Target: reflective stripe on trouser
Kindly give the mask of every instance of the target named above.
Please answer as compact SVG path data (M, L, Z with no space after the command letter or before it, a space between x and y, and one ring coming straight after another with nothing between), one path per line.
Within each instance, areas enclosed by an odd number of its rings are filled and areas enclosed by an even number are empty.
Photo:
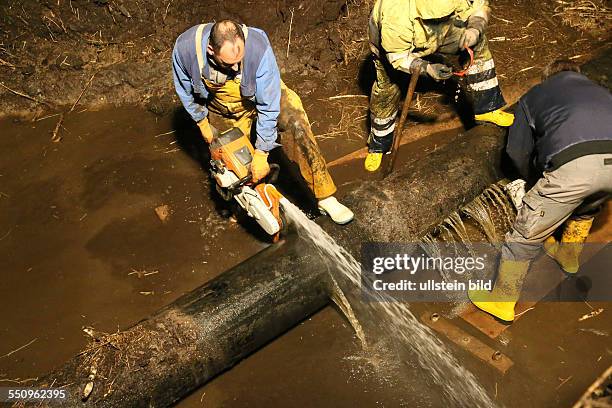
M594 205L601 205L612 193L612 164L605 164L605 158L612 163L612 154L595 154L577 158L550 172L545 172L532 189L528 191L523 200L523 205L518 214L511 231L506 234L505 242L502 248L502 258L511 260L522 261L530 260L536 257L543 242L560 226L571 216L582 214L586 209L592 218Z
M298 95L290 89L281 80L281 99L280 114L278 120L279 129L284 133L280 136L283 142L281 148L289 160L296 163L304 180L316 198L321 199L333 195L336 191L336 187L328 171L327 166L314 137L308 119ZM213 97L208 105L210 112L216 117L211 117L211 123L222 130L237 126L247 135L252 134L253 123L257 116L257 112L254 104L240 96L239 81L227 81L225 85L216 88L212 93Z
M496 110L504 106L505 102L500 89L493 59L475 59L473 64L468 70L464 78L466 90L471 97L473 105L474 114L482 114Z
M474 53L474 63L460 82L465 92L470 96L475 114L481 114L497 110L505 105L505 101L498 83L493 58L488 46L488 42L486 34L482 34L479 41L473 49ZM443 45L439 48L437 52L444 55L455 55L459 52L459 41L461 36L465 29L452 26L444 39Z
M370 105L371 129L368 141L368 147L370 152L387 152L390 148L392 144L395 125L401 93L400 89L396 82L390 77L393 75L393 69L389 64L374 56L374 63L376 71L376 80L373 85L371 92Z

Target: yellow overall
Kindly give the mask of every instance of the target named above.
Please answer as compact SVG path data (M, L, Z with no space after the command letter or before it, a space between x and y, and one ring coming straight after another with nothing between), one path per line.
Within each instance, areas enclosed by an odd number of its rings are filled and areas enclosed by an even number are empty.
M279 130L283 131L281 138L283 143L281 147L289 160L296 163L304 180L318 201L335 193L336 187L328 171L326 163L319 149L311 129L299 96L281 81L281 97L280 112L278 120ZM215 116L210 118L211 122L221 130L233 127L238 127L247 135L251 134L251 129L257 116L256 104L240 94L240 78L228 79L223 85L215 84L205 79L204 82L210 94L208 105L209 111Z

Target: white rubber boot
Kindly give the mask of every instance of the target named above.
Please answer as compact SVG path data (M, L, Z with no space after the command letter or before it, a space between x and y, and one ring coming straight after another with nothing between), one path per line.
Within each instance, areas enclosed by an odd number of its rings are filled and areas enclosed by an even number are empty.
M318 207L321 213L329 215L332 220L336 223L342 225L347 223L353 220L354 216L353 212L347 207L341 204L335 197L331 196L318 201Z

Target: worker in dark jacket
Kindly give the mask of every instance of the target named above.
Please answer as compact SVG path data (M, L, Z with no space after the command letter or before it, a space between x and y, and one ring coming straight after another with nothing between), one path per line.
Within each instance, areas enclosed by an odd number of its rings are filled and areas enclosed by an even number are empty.
M567 273L577 273L579 266L579 256L592 224L594 216L612 193L612 94L583 75L577 65L568 61L556 61L545 70L543 82L530 90L519 101L513 125L510 129L507 144L507 152L517 169L525 179L539 177L536 183L524 196L512 229L506 236L502 251L497 281L492 292L475 291L468 294L477 307L505 321L514 320L514 307L531 260L537 255L543 243L546 253L555 259ZM561 224L565 224L561 240L557 242L552 235Z

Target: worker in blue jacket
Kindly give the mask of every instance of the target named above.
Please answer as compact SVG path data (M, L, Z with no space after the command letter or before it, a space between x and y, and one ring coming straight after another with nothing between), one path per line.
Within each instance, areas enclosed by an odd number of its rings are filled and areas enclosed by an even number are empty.
M173 52L173 74L175 89L186 110L197 124L206 142L210 143L213 138L213 130L208 115L212 112L223 128L237 127L249 136L254 125L255 151L251 167L252 179L257 182L269 173L268 154L273 149L281 145L288 158L298 164L302 176L317 200L320 211L329 215L336 223L343 224L350 222L354 216L351 210L342 204L333 196L336 188L313 134L306 114L299 97L282 82L271 45L264 31L229 20L224 20L216 23L202 24L192 27L178 37ZM278 143L277 125L284 131L282 145Z

